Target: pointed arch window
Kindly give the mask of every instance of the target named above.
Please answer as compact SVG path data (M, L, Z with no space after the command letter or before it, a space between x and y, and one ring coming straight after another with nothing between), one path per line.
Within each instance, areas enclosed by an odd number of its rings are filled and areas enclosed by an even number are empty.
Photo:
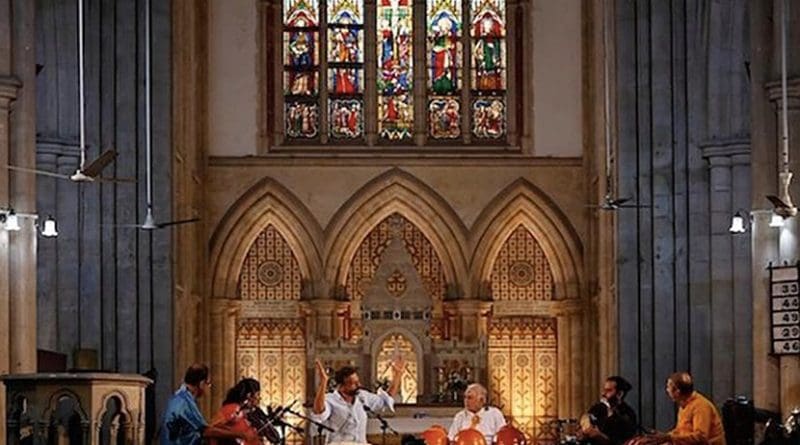
M282 52L283 66L282 116L277 116L283 130L277 145L422 145L437 144L446 146L508 144L508 47L507 6L505 0L359 0L282 0L283 38Z

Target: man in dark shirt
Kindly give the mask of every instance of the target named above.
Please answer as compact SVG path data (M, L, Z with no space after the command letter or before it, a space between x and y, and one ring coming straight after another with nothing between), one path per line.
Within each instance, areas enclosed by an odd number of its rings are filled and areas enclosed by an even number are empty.
M582 442L594 445L621 445L636 435L638 429L638 425L635 413L631 407L625 403L624 398L628 392L632 389L632 385L626 380L619 376L611 376L605 380L602 390L600 402L592 406L582 420L579 438Z

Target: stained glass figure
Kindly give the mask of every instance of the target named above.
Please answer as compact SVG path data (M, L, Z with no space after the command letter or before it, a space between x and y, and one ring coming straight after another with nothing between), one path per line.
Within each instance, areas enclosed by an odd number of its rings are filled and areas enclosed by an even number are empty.
M285 109L286 135L292 138L310 139L316 137L318 133L319 107L317 103L295 102L287 102Z
M473 135L479 138L498 139L505 135L506 107L505 103L506 85L506 41L505 0L471 0L471 20L470 24L472 41L472 126Z
M377 13L377 52L378 74L377 78L378 96L378 132L381 137L389 140L400 141L411 139L413 122L413 7L410 0L378 0Z
M472 110L472 131L475 136L479 138L490 139L497 139L502 137L505 133L505 119L506 109L504 99L497 97L487 97L474 100Z
M329 132L332 137L342 139L353 139L363 136L363 0L330 0L327 5L328 19L328 81L329 103L328 112Z
M330 101L329 116L331 136L338 138L349 139L359 137L363 132L363 118L362 101L353 99L336 99Z
M317 0L284 0L284 25L283 32L284 68L285 124L287 136L291 138L314 138L318 133L319 106L318 102L319 86L318 48L319 40L319 12Z
M430 100L429 107L429 134L435 138L456 138L460 136L461 131L460 120L461 122L460 107L460 103L458 100L449 98L438 98Z
M460 115L460 103L462 54L461 39L463 30L461 0L426 0L428 67L428 118L429 136L438 139L453 139L461 136Z

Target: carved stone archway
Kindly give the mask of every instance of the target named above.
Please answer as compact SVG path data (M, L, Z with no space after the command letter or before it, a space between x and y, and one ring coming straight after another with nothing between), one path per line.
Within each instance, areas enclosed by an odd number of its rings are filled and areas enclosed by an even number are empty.
M547 262L552 279L550 298L529 298L517 301L493 301L491 311L492 323L507 323L511 320L529 317L555 320L554 333L557 343L556 385L558 417L575 417L585 408L588 395L586 382L591 382L590 373L585 367L583 358L591 347L587 325L588 309L583 271L583 258L581 242L569 221L548 196L528 181L520 179L501 191L478 219L472 231L474 250L471 266L472 291L487 300L492 299L492 281L495 262L508 240L522 227L535 239L536 247L531 249L532 256L536 255L534 250L540 249Z
M266 178L253 186L233 205L222 219L211 238L211 270L210 279L211 298L206 306L209 313L209 338L211 371L220 384L212 386L211 403L216 406L220 403L227 385L232 384L240 377L236 357L237 334L241 331L238 320L243 316L249 318L298 319L305 312L304 304L297 300L314 298L318 292L325 292L319 247L322 243L322 231L312 214L290 191L271 178ZM239 287L246 258L254 245L267 230L272 230L284 245L283 250L288 246L302 282L299 298L295 296L272 307L266 302L241 302ZM305 382L305 362L300 371L296 370ZM270 269L263 272L266 280L270 280ZM297 290L298 285L291 288Z

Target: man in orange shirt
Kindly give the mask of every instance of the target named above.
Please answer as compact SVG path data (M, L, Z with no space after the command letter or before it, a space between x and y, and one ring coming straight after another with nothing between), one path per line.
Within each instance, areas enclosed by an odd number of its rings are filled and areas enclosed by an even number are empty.
M676 372L669 377L666 384L667 395L679 406L678 416L675 428L668 433L659 433L645 436L635 441L637 445L656 445L664 443L671 443L675 445L726 445L725 436L720 415L713 402L694 390L692 376L687 372Z

